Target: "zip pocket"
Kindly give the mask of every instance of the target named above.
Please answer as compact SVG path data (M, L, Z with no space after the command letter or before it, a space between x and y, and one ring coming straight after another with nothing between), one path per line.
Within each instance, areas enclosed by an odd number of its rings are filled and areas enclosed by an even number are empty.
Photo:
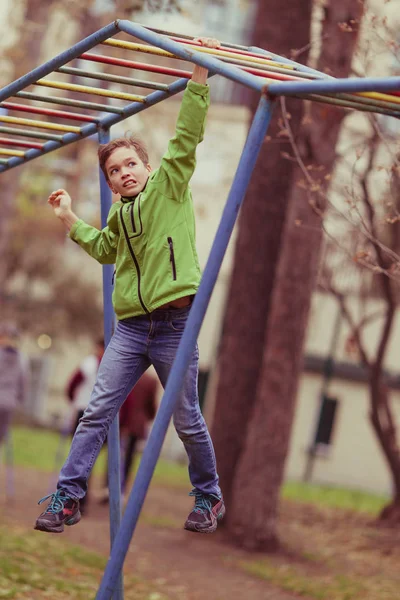
M135 200L133 200L130 209L130 216L133 233L136 233L136 229L134 217L134 208Z
M177 277L176 270L176 266L174 252L173 241L171 237L168 237L167 240L169 245L170 257L171 266L172 270L173 280L176 281Z

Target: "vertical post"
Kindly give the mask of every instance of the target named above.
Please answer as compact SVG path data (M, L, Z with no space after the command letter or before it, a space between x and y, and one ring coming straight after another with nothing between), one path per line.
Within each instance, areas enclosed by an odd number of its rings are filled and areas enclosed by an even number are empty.
M253 120L220 223L201 282L190 313L165 390L163 398L149 438L147 442L121 524L110 555L103 578L95 600L110 600L116 585L147 492L183 380L196 344L197 338L239 211L270 121L272 109L271 101L262 94L257 111Z
M342 313L341 308L339 305L338 308L334 324L330 347L328 355L324 362L323 377L319 398L319 403L315 418L315 422L313 430L313 435L308 452L307 459L303 476L303 482L311 482L318 445L317 442L317 436L324 410L326 405L328 388L334 372L334 360L342 322Z
M110 427L108 435L108 475L109 497L110 523L110 540L112 549L120 525L121 517L121 505L120 456L119 427L119 416L118 413ZM112 294L114 265L103 265L103 295L104 317L104 336L105 346L107 346L112 336L115 317L112 305ZM100 182L101 216L101 224L103 229L107 224L107 218L112 202L112 194L103 173L99 168ZM113 600L123 600L123 582L122 573L120 572L116 582ZM104 144L110 142L110 134L109 129L99 128L99 143Z

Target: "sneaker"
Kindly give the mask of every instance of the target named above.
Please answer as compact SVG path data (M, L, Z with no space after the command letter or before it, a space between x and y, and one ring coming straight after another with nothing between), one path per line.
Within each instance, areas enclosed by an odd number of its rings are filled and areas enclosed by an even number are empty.
M37 519L34 529L46 532L57 533L62 533L64 530L64 524L68 526L74 525L80 521L81 515L79 508L79 501L70 497L62 490L57 490L56 492L42 498L38 503L39 505L49 499L50 501L46 509Z
M223 499L213 494L204 494L194 489L189 495L195 497L195 504L185 523L184 528L190 531L204 533L212 533L217 529L218 521L224 517L225 513L225 507Z

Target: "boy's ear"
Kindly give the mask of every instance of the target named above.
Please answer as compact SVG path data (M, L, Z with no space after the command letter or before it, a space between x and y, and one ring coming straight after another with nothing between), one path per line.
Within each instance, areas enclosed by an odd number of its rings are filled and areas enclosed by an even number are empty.
M115 194L117 193L108 179L106 179L108 185L112 192Z
M146 168L149 173L151 173L152 169L151 165L149 163L148 165L147 163Z

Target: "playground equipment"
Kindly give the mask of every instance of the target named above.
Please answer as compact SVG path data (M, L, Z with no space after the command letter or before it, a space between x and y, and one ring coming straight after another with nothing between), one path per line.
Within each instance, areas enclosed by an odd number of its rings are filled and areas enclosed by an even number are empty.
M211 75L219 74L259 92L260 99L234 179L216 236L164 394L121 523L120 496L119 437L117 419L113 422L109 436L110 506L112 551L96 598L100 600L121 600L123 596L121 570L150 482L184 377L234 225L271 118L276 96L287 95L374 113L400 117L400 78L336 79L264 50L224 43L219 50L203 48L193 38L144 27L130 21L120 20L108 25L61 54L0 90L0 107L8 113L0 116L0 133L7 137L0 137L0 172L8 170L80 139L97 134L100 143L108 143L113 125L183 90L191 72L161 64L142 63L117 56L118 49L170 59L179 58L207 68ZM114 319L111 304L112 266L104 266L104 323L106 344L110 341ZM111 193L100 171L101 214L104 227L111 202ZM133 70L174 78L172 82L137 79L130 76ZM93 79L98 87L69 82L71 77ZM69 91L69 98L39 92L48 89ZM106 64L126 71L124 76L104 72ZM39 120L12 116L22 112L46 117ZM104 100L100 104L82 99L82 94L98 96ZM153 91L142 95L131 93L132 87ZM138 43L115 37L119 34L136 38ZM86 63L100 65L102 70L81 67ZM107 102L112 99L127 103L123 106ZM104 89L104 82L113 83L113 89ZM70 109L60 111L59 104ZM83 115L74 109L86 109ZM21 100L17 103L9 99L14 97ZM43 108L48 103L53 108Z

